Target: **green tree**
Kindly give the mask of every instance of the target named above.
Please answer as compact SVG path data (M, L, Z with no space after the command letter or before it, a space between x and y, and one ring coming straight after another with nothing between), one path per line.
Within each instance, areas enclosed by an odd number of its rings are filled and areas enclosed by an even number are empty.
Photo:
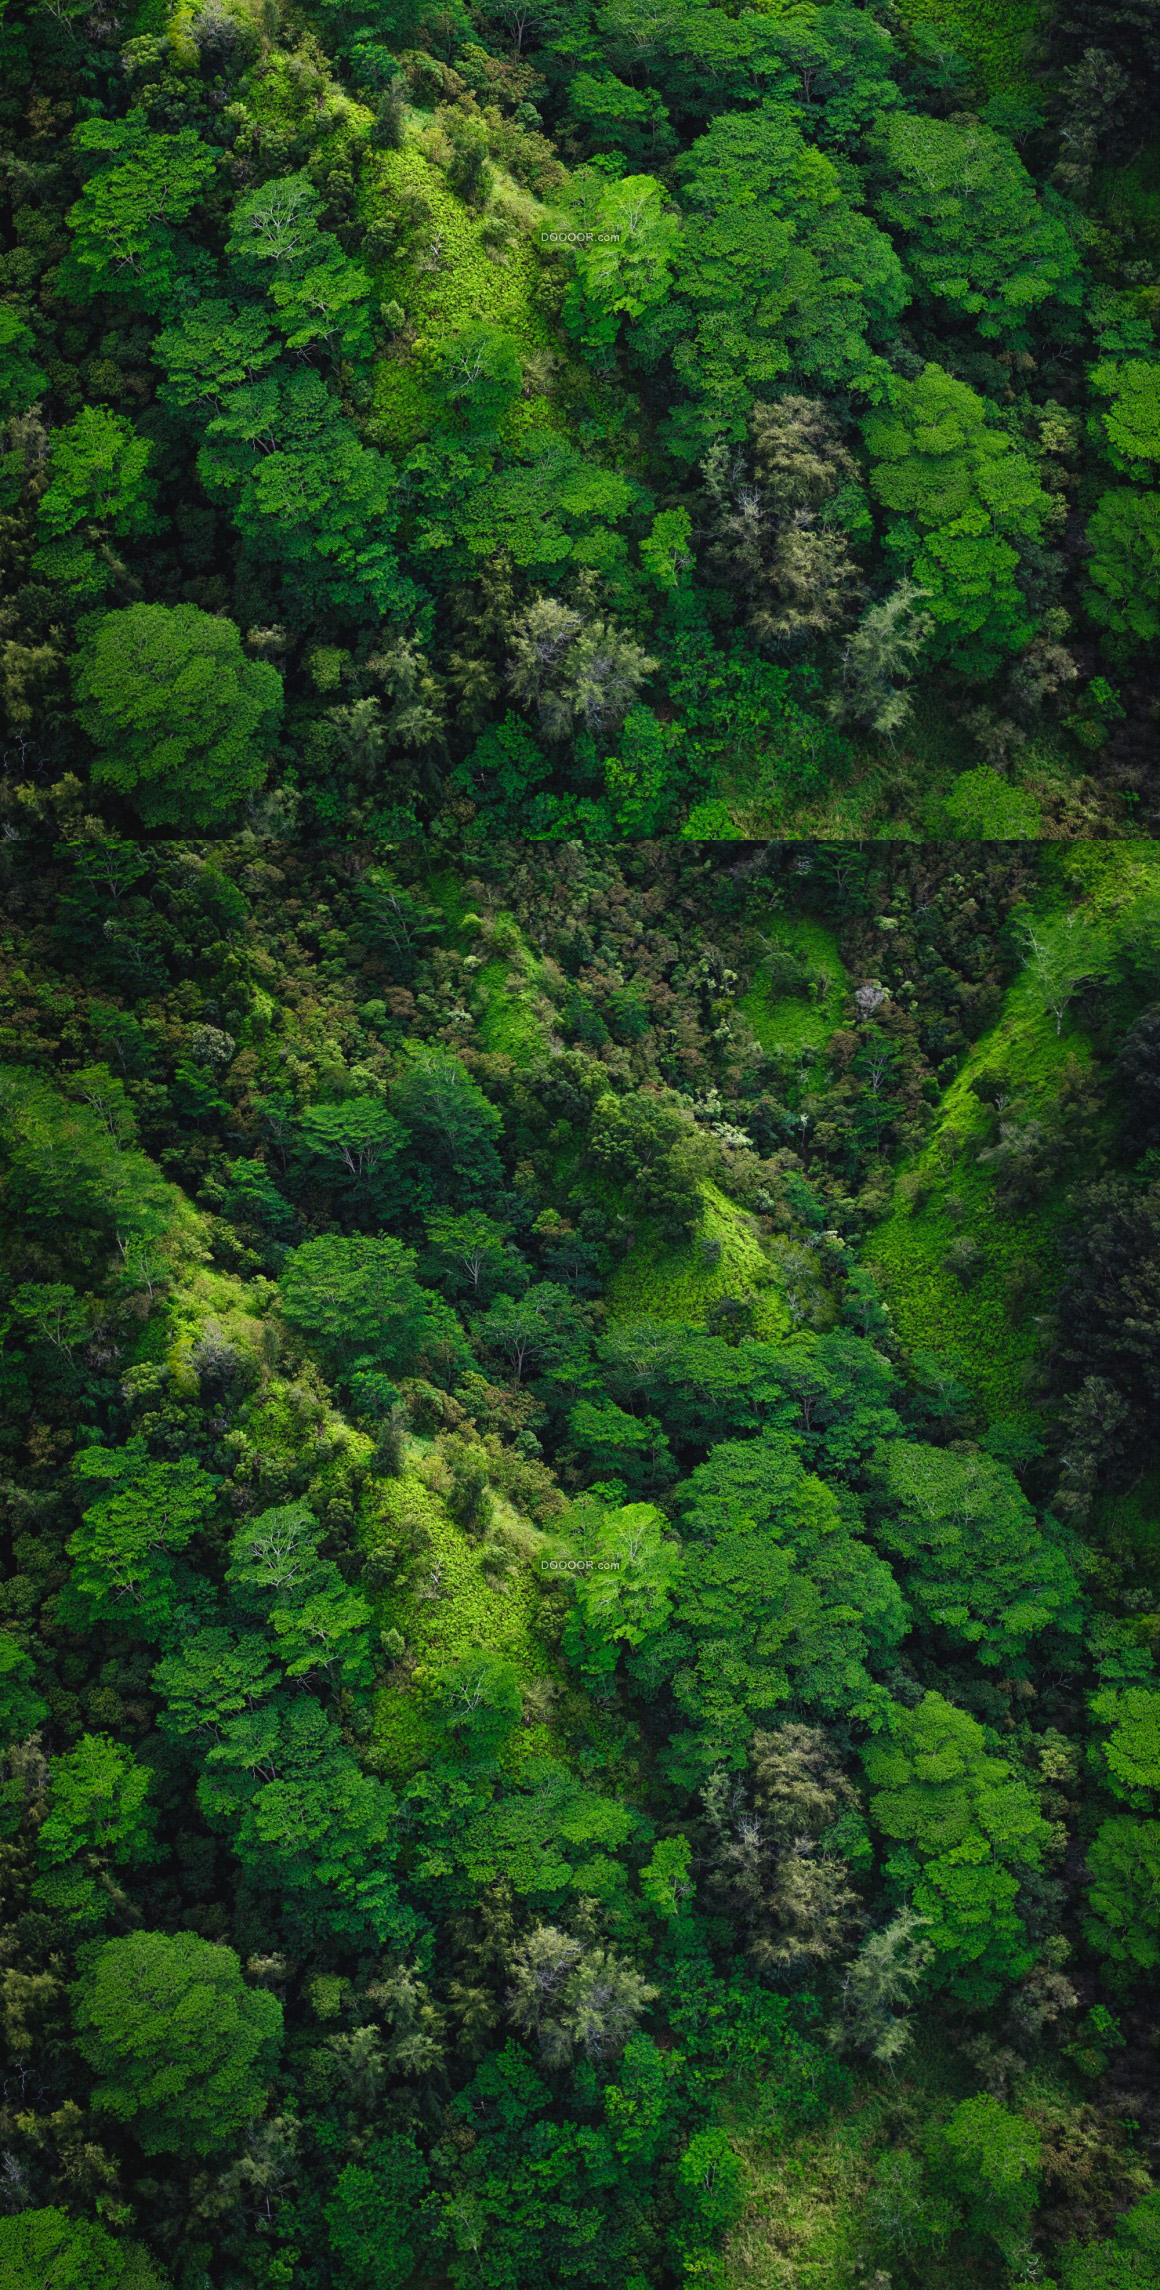
M197 465L203 487L230 507L248 555L278 576L296 617L310 617L327 605L368 619L411 606L415 591L401 579L390 539L398 513L398 485L391 461L362 442L318 371L303 367L261 375L251 384L229 390L209 422Z
M130 2126L144 2152L207 2155L228 2143L261 2111L282 2038L282 2009L272 1994L246 1987L235 1951L181 1931L173 1935L142 1931L105 1942L72 1989L77 2045L98 2078L91 2102L95 2110Z
M694 2133L677 2164L676 2181L679 2198L689 2216L695 2241L712 2245L739 2220L745 2204L745 2179L740 2159L734 2152L728 2133L719 2127Z
M945 656L968 677L988 678L1006 654L1021 649L1034 632L1034 623L1016 580L1019 543L1038 539L1050 510L1032 466L1005 431L988 423L986 403L972 388L930 363L916 380L891 377L887 405L866 416L862 426L872 461L871 486L878 499L901 520L887 531L888 542L925 594L932 656Z
M1093 1717L1112 1728L1109 1736L1094 1754L1094 1762L1105 1769L1114 1794L1136 1809L1149 1810L1154 1792L1160 1791L1160 1689L1131 1683L1120 1687L1106 1687L1094 1696L1091 1704Z
M81 719L96 745L93 778L127 796L150 825L209 826L234 811L263 781L282 706L281 678L268 663L246 660L236 626L188 604L172 606L139 603L104 615L82 649L74 676Z
M355 1218L381 1223L400 1184L393 1171L404 1142L404 1130L379 1099L368 1097L350 1097L333 1104L306 1107L298 1119L299 1134L308 1153L332 1172L336 1194Z
M23 412L39 398L48 387L48 378L32 357L34 339L31 328L7 302L0 306L0 416L6 419Z
M683 231L680 218L667 204L661 183L649 175L629 175L615 179L582 173L574 179L572 205L549 232L572 242L573 276L564 302L564 320L570 331L589 349L605 353L614 347L623 318L635 319L667 298Z
M348 2163L339 2176L326 2216L330 2250L336 2267L335 2282L343 2290L403 2290L412 2280L426 2241L426 2194L431 2174L412 2138L393 2134L374 2140L360 2161Z
M390 1105L406 1129L411 1149L416 1194L422 1206L493 1206L505 1179L495 1144L502 1131L502 1116L459 1060L445 1052L425 1048L412 1056L393 1086Z
M150 1803L151 1773L128 1750L107 1737L85 1734L72 1752L53 1760L49 1809L36 1838L43 1874L36 1887L38 1897L70 1917L91 1920L117 1896L111 1870L143 1864L156 1856Z
M73 234L72 259L77 282L86 294L123 291L150 310L162 307L176 294L189 255L173 226L185 221L207 188L220 156L187 127L173 134L150 134L144 113L136 109L122 119L87 119L74 131L73 142L80 153L98 155L107 162L91 176L66 219Z
M1113 466L1135 479L1147 481L1155 477L1160 460L1160 361L1133 359L1122 362L1106 361L1096 366L1090 375L1093 390L1112 402L1092 419L1092 431Z
M43 537L34 559L38 570L67 587L78 599L87 601L100 596L119 566L110 540L143 535L154 527L154 490L146 474L153 450L149 442L136 434L130 422L105 408L88 406L52 438L49 483L38 504L38 528Z
M1044 1533L1010 1468L983 1453L965 1455L919 1442L885 1441L880 1458L885 1508L876 1525L877 1541L903 1561L902 1578L906 1595L926 1621L975 1647L982 1663L1007 1669L1025 1662L1030 1639L1050 1625L1079 1628L1079 1585L1060 1538Z
M215 1481L189 1456L175 1463L152 1460L139 1440L123 1448L88 1447L77 1456L74 1467L77 1478L111 1481L112 1491L86 1507L82 1521L67 1545L73 1564L72 1591L92 1618L125 1622L144 1637L162 1636L177 1614L182 1584L172 1561L210 1520L216 1492Z
M517 1249L509 1245L510 1228L480 1210L458 1214L448 1209L433 1212L427 1219L428 1242L441 1284L451 1288L453 1294L466 1296L474 1305L482 1305L498 1294L519 1294L528 1284L529 1268Z
M253 1709L271 1693L279 1681L277 1671L272 1665L268 1640L254 1632L237 1636L226 1628L214 1627L195 1633L156 1666L151 1681L166 1705L159 1722L163 1730L183 1734L204 1731L219 1738L228 1719Z
M769 1432L761 1438L720 1444L686 1482L679 1498L686 1561L671 1641L658 1640L654 1660L674 1668L673 1695L692 1730L674 1736L667 1758L675 1776L695 1779L715 1764L743 1767L755 1727L774 1721L787 1704L828 1718L877 1717L887 1698L871 1671L889 1661L906 1628L906 1612L890 1569L848 1526L834 1490L804 1470L790 1440ZM645 1669L635 1657L629 1669Z
M1115 2222L1115 2240L1082 2246L1074 2242L1066 2246L1057 2263L1063 2290L1154 2290L1160 2258L1160 2202L1155 2189Z
M520 1386L528 1376L553 1372L562 1373L583 1368L588 1348L588 1322L568 1291L554 1282L537 1282L518 1297L499 1295L472 1331L480 1344Z
M1022 1872L1039 1867L1051 1836L1030 1789L1007 1761L990 1753L982 1725L936 1692L927 1692L916 1708L891 1707L886 1735L871 1743L863 1755L871 1790L871 1822L897 1847L886 1862L887 1873L926 1921L926 1938L933 1952L931 1977L970 2004L987 2006L1031 1967L1035 1954L1016 1906Z
M138 2243L115 2240L98 2222L73 2218L56 2206L29 2210L0 2220L0 2280L7 2290L162 2290L161 2278Z
M458 1362L466 1357L461 1331L451 1307L415 1280L416 1253L391 1236L341 1238L331 1233L304 1244L289 1256L279 1283L281 1309L288 1323L315 1345L331 1372L343 1377L368 1370L394 1376L413 1372L422 1356L446 1354Z
M848 198L835 163L804 140L791 105L767 99L760 107L724 113L677 164L686 222L680 262L669 300L634 321L631 339L639 357L651 363L668 353L676 378L695 403L670 421L673 445L684 457L697 460L715 433L743 438L753 400L772 396L788 382L810 385L828 395L847 390L877 391L885 372L873 343L886 345L909 295L902 267L887 237Z
M587 1674L599 1678L613 1673L622 1650L639 1648L666 1627L682 1569L681 1545L668 1533L664 1514L651 1504L635 1503L610 1511L600 1510L589 1526L582 1510L573 1515L588 1528L571 1545L582 1570L574 1576L575 1607L564 1640L572 1657Z
M981 2239L993 2241L1012 2265L1028 2252L1032 2220L1038 2200L1042 2145L1039 2133L1027 2118L1007 2108L989 2094L979 2094L961 2102L928 2143L944 2178L962 2203L969 2226Z
M26 1651L20 1647L9 1631L3 1629L0 1633L0 1747L6 1748L27 1738L47 1715L47 1705L35 1689L33 1663Z
M684 1108L657 1095L640 1091L624 1096L602 1094L592 1111L587 1149L598 1172L624 1190L632 1206L644 1215L656 1218L665 1237L684 1240L694 1231L703 1211L699 1181L701 1157L698 1135Z
M1092 620L1129 646L1153 643L1160 633L1160 494L1122 486L1105 493L1099 501L1087 527L1089 587L1085 591L1085 603Z
M524 372L516 342L505 330L490 324L478 323L451 333L439 344L437 372L440 394L449 411L462 425L472 442L494 438L520 392Z
M1090 1944L1124 1982L1153 1973L1160 1962L1160 1822L1119 1815L1101 1824L1087 1856L1088 1902L1085 1930Z
M277 358L280 346L264 311L251 305L237 306L222 299L207 299L186 310L172 326L162 329L154 338L151 354L166 374L159 393L166 402L181 409L221 407L230 391L252 384Z
M1079 255L1061 208L1039 201L1033 181L1007 138L976 120L961 122L895 110L885 121L875 151L884 177L875 202L879 217L900 237L907 267L925 296L973 319L984 338L1025 340L1027 315L1050 298L1074 306L1081 292Z
M641 1870L640 1883L642 1896L656 1915L668 1921L679 1914L684 1900L694 1890L690 1871L693 1851L689 1841L683 1834L658 1840L648 1862Z

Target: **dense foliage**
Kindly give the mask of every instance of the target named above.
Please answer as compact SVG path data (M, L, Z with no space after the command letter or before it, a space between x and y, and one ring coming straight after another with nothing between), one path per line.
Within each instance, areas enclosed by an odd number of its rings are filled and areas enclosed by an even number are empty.
M3 801L9 822L85 804L117 830L234 828L257 815L322 834L570 837L873 831L900 819L936 835L1121 835L1160 816L1154 737L1160 610L1160 248L1151 135L1159 82L1152 0L830 0L316 0L142 0L126 15L91 0L9 0L0 31L5 218L0 287Z
M1147 2290L1160 2272L1156 2012L1160 1736L1155 1577L1160 1288L1160 866L1149 847L698 846L499 846L471 867L349 840L335 855L257 828L215 843L132 842L76 809L67 835L6 842L0 1003L3 1872L0 2278L16 2290L514 2290L859 2281L911 2290ZM175 162L143 243L163 278L186 179Z

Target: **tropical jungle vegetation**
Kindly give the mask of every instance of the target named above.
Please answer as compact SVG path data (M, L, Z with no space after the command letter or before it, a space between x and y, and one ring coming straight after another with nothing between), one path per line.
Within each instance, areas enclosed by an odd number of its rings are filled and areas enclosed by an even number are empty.
M9 0L0 26L2 685L5 818L76 797L116 830L231 831L256 810L308 834L605 840L762 835L1113 838L1153 831L1160 812L1155 729L1160 611L1160 200L1154 132L1160 64L1154 0L382 0Z
M495 843L486 854L290 836L265 814L215 839L126 836L77 806L0 844L0 1426L2 1821L0 2276L6 2290L894 2290L1148 2290L1159 2281L1160 1449L1160 847L1147 843ZM217 741L237 754L269 704L269 671L211 614L212 654L238 689ZM202 608L174 605L171 627L197 684ZM104 705L104 620L87 655L92 708ZM123 672L146 674L148 629Z

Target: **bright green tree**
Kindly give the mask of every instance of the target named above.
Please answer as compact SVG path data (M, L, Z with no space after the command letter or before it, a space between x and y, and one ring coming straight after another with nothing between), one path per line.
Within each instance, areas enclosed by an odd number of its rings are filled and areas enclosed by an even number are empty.
M624 318L635 319L667 297L683 231L680 218L667 203L661 183L647 174L615 178L583 174L575 179L573 203L555 227L561 236L576 241L571 247L573 275L564 303L564 320L570 331L591 350L608 351L613 347Z
M48 388L48 378L33 359L34 338L30 327L8 303L0 304L0 416L6 419L25 411Z
M215 1627L195 1633L157 1665L151 1681L166 1705L159 1722L163 1730L178 1733L206 1732L219 1737L228 1719L257 1707L278 1684L278 1673L271 1663L269 1641L255 1632L237 1636L227 1628Z
M1095 1754L1096 1767L1103 1767L1114 1793L1136 1809L1149 1810L1154 1792L1160 1791L1160 1690L1152 1686L1133 1684L1105 1687L1092 1698L1092 1714L1112 1731Z
M1080 299L1079 255L1061 210L1040 202L1033 181L1008 138L974 120L967 123L894 110L877 138L877 158L885 176L875 202L880 218L901 238L906 266L926 297L974 319L982 336L1010 341L1024 333L1027 315L1051 298L1073 305Z
M173 325L158 332L150 353L166 374L159 393L168 403L183 409L220 407L229 391L253 384L278 356L280 346L264 311L252 305L237 306L222 299L207 299L186 310Z
M348 2163L340 2174L326 2216L336 2290L403 2290L412 2280L426 2238L424 2197L431 2175L413 2139L397 2134L377 2138L358 2161Z
M143 1636L161 1636L176 1616L180 1584L173 1562L212 1515L216 1482L189 1456L175 1463L153 1460L139 1441L119 1449L94 1447L83 1450L73 1465L77 1478L110 1482L111 1491L88 1506L67 1547L73 1563L72 1590L92 1618L124 1621Z
M47 1714L47 1705L35 1690L33 1662L8 1631L0 1631L0 1747L5 1748L28 1737Z
M154 526L154 490L146 474L153 450L125 418L103 407L88 406L52 438L49 482L36 511L42 541L34 559L38 569L67 587L81 600L99 597L118 565L110 540L139 536Z
M247 1987L235 1952L190 1934L139 1931L104 1943L72 1989L77 2045L98 2078L92 2097L94 2109L130 2126L144 2152L207 2155L230 2142L261 2111L282 2038L282 2007L271 1994Z
M189 605L138 604L104 615L81 652L74 676L81 719L96 745L93 778L128 796L144 820L151 825L205 826L224 818L257 790L264 778L282 707L282 681L270 664L246 659L235 624Z
M49 1809L38 1833L37 1844L42 1873L35 1886L37 1898L72 1921L87 1923L99 1920L118 1895L111 1871L144 1863L155 1856L150 1770L135 1759L132 1752L105 1736L84 1735L73 1750L53 1761Z
M887 1873L927 1922L925 1936L934 1956L931 1976L970 2004L988 2005L1030 1968L1035 1954L1016 1906L1022 1871L1039 1867L1052 1835L1029 1788L1008 1761L989 1752L983 1726L936 1692L927 1692L915 1709L892 1705L886 1733L864 1751L872 1822L896 1847L887 1860Z
M601 1510L572 1546L580 1571L574 1576L575 1608L564 1640L573 1658L590 1676L603 1677L613 1673L622 1650L639 1648L666 1627L682 1569L681 1545L668 1532L664 1514L648 1503L635 1503L610 1511Z
M1160 362L1147 359L1131 359L1123 362L1107 361L1095 366L1090 377L1094 391L1111 402L1093 418L1092 429L1096 439L1116 469L1145 482L1155 477L1160 460Z
M1042 2143L1039 2133L1026 2117L1010 2109L988 2094L979 2094L960 2103L927 2144L939 2167L940 2183L952 2187L962 2203L969 2227L982 2239L994 2242L1011 2264L1026 2255L1039 2189Z
M1117 1815L1101 1825L1087 1855L1088 1911L1084 1929L1091 1945L1125 1982L1154 1972L1160 1964L1160 1821Z
M7 2290L162 2290L161 2278L143 2248L134 2242L117 2241L96 2221L73 2218L56 2206L24 2211L14 2216L0 2218L0 2280Z
M718 1445L680 1490L685 1567L676 1602L674 1635L658 1641L654 1659L674 1668L673 1693L692 1730L675 1736L668 1756L674 1775L696 1779L718 1763L742 1769L755 1728L775 1721L786 1705L831 1719L877 1718L887 1700L872 1671L890 1659L907 1626L906 1611L889 1566L852 1531L833 1488L803 1469L793 1442L779 1434ZM628 1665L645 1673L652 1652L648 1647Z
M930 645L971 677L988 677L1006 654L1021 649L1035 629L1017 582L1018 541L1036 541L1049 514L1049 502L1030 463L1005 431L989 423L986 403L973 389L932 363L915 380L892 376L885 405L866 416L863 430L872 461L871 486L877 498L900 518L886 538L924 592L924 611L933 624Z
M91 176L66 219L73 234L72 261L78 284L85 293L124 292L150 310L165 305L178 285L188 260L173 226L185 221L206 189L220 156L187 127L174 134L150 134L143 111L133 110L123 119L88 119L75 130L73 140L78 152L103 156L106 162Z
M1078 1580L1059 1539L1045 1534L1009 1467L985 1454L964 1455L921 1442L885 1441L880 1456L885 1506L876 1529L878 1541L901 1560L904 1592L926 1622L977 1648L980 1661L1008 1669L1024 1661L1030 1640L1050 1625L1079 1628Z

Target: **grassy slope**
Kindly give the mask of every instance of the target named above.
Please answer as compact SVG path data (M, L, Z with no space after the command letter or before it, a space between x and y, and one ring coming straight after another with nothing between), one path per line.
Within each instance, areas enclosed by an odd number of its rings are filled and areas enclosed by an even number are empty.
M1067 1183L1051 1189L1028 1215L996 1217L993 1179L973 1158L990 1131L990 1113L972 1093L971 1082L985 1068L1009 1077L1012 1091L1031 1118L1051 1107L1066 1062L1089 1063L1092 1049L1083 1029L1067 1014L1059 1032L1029 969L1014 980L996 1025L975 1045L945 1095L929 1141L906 1176L920 1185L915 1206L900 1186L892 1213L872 1234L864 1254L882 1275L900 1337L908 1349L930 1349L953 1362L994 1417L1027 1417L1030 1405L1024 1387L1038 1344L1036 1317L1049 1297L1057 1269L1058 1235L1067 1204ZM1131 930L1143 907L1160 897L1160 853L1153 844L1117 845L1114 853L1097 844L1081 845L1066 861L1065 876L1042 901L1036 916L1045 937L1054 941L1064 934L1078 893L1078 927L1095 944L1107 936L1113 946ZM946 1263L947 1250L961 1234L975 1240L982 1252L984 1268L968 1289Z
M790 1333L792 1319L775 1263L766 1253L752 1220L712 1184L703 1186L704 1209L700 1229L687 1243L672 1245L647 1232L641 1235L606 1287L609 1318L681 1321L692 1327L704 1327L711 1305L725 1296L752 1304L754 1332L772 1340ZM711 1262L713 1244L720 1245L720 1256Z

